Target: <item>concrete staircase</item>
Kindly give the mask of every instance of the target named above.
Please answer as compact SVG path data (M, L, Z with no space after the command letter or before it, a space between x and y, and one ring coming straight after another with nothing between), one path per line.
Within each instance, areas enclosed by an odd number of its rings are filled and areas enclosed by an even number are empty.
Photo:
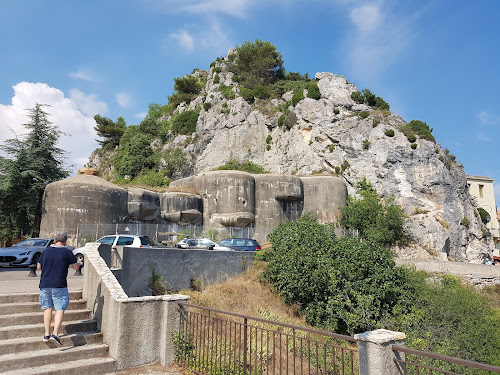
M81 298L81 292L70 292L70 305L66 311L60 336L63 346L57 344L51 340L47 342L41 341L44 333L43 318L43 311L40 307L38 300L39 294L22 294L0 295L0 373L4 375L33 374L83 374L87 375L102 374L115 371L117 362L108 356L108 346L103 343L102 334L97 331L96 321L91 319L91 312L86 309L86 304Z

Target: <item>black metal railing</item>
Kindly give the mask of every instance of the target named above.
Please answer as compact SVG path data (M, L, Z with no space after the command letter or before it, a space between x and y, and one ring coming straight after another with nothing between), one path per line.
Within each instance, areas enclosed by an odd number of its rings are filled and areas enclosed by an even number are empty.
M184 303L178 303L180 314L180 331L173 334L176 363L198 374L232 374L236 375L289 374L353 375L359 373L358 360L357 340L352 337L243 315Z
M394 359L400 368L403 375L432 375L436 374L455 375L485 375L495 373L500 373L500 367L480 363L443 355L397 346L392 346L393 351L405 353L405 359Z

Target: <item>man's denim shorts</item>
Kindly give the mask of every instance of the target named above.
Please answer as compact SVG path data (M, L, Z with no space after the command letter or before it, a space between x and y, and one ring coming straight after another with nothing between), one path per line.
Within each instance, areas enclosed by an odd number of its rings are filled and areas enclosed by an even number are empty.
M69 304L69 294L67 288L40 288L40 294L39 301L42 309L49 309L54 307L56 311L65 311Z

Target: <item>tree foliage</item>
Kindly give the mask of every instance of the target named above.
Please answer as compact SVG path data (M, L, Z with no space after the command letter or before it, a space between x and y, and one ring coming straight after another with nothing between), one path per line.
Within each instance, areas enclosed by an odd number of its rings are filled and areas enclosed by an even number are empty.
M296 221L282 223L268 236L273 248L266 253L267 267L264 274L273 289L289 304L298 303L304 311L308 322L318 327L351 334L380 327L380 322L392 316L396 307L402 308L411 295L411 290L405 287L406 273L403 269L396 267L389 251L382 247L368 242L362 242L355 238L347 237L336 239L332 225L321 225L309 213Z
M411 130L421 138L435 143L436 141L433 135L432 136L432 131L426 123L419 120L412 120L407 125Z
M196 131L196 126L199 114L198 111L187 110L179 114L174 115L171 121L171 125L170 129L173 134L189 135Z
M99 137L103 138L103 140L97 140L103 149L112 149L116 148L119 144L121 137L125 131L126 127L126 123L122 116L117 118L116 123L107 117L103 117L98 114L94 116L94 119L97 124L94 129L97 133Z
M260 174L269 173L264 168L248 160L244 161L240 161L235 159L233 159L225 164L214 169L215 170L237 170L244 171L250 173L256 174Z
M122 150L120 155L115 158L114 165L118 173L122 177L127 176L132 179L141 173L144 169L151 169L155 167L157 163L154 152L150 144L151 140L148 135L139 132L133 136Z
M372 185L364 178L356 184L356 192L360 197L348 196L347 207L341 207L341 217L340 222L343 227L347 229L354 229L359 231L359 237L381 245L388 246L401 242L405 239L405 234L404 225L405 217L403 209L398 205L394 204L392 199L382 199Z
M240 84L246 87L251 88L259 84L270 84L284 77L285 71L281 53L276 51L276 47L269 42L258 39L254 42L245 41L242 45L235 48L235 54L232 61L229 65L229 69L239 77Z
M45 105L36 103L34 107L27 110L30 121L22 125L29 131L25 137L7 140L1 148L9 157L0 159L0 217L2 236L16 236L20 235L35 236L39 234L42 210L43 193L47 184L68 177L68 172L64 169L63 162L67 152L56 146L62 133L57 126L53 125L48 119L49 114L42 109Z

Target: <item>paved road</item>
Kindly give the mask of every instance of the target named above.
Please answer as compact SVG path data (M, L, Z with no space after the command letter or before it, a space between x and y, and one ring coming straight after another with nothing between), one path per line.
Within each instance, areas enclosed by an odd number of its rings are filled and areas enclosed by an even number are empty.
M40 271L36 271L38 277L28 277L30 270L27 266L26 268L0 268L0 294L25 293L38 293L39 291ZM71 268L68 271L68 289L71 291L78 291L82 289L83 283L83 276L74 276L75 271Z

